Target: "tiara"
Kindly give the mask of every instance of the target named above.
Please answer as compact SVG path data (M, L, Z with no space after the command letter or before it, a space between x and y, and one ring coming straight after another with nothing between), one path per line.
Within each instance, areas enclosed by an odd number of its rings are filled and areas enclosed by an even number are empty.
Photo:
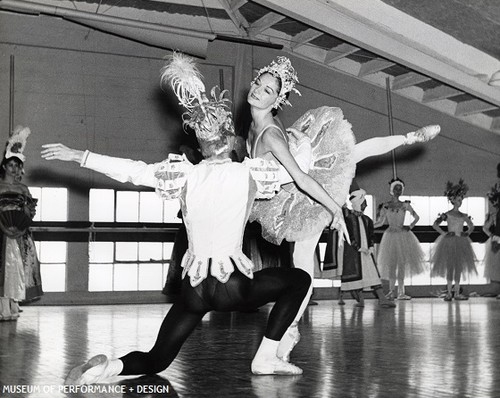
M405 184L400 178L396 177L396 178L391 179L391 181L389 181L390 189L390 194L393 195L393 191L395 186L397 185L401 185L403 189L405 188Z
M220 138L225 135L234 135L234 126L230 109L230 100L225 97L227 90L217 93L218 86L213 87L210 93L210 99L205 92L205 86L202 80L202 76L192 58L178 52L174 52L166 66L162 68L161 73L160 80L162 84L169 83L173 90L179 100L179 104L183 106L186 110L182 116L184 129L187 125L194 130L196 135L199 140L208 141L213 141Z
M450 181L447 181L446 186L446 190L445 188L444 195L448 197L447 198L451 200L452 198L461 197L461 198L465 197L465 196L469 189L468 185L464 183L464 179L460 178L458 184L454 184Z
M8 159L12 157L15 157L19 159L24 163L25 161L25 156L23 152L25 148L27 139L31 132L29 128L21 126L16 126L10 135L6 145L4 159Z
M490 190L487 194L488 199L493 206L498 208L500 204L500 182L499 182L492 186Z
M281 80L281 88L278 96L272 108L278 108L282 109L280 105L285 104L291 106L291 104L286 97L289 92L293 91L300 96L300 92L295 87L296 83L299 83L297 74L290 61L287 57L282 56L278 56L276 61L273 61L268 65L260 69L257 74L257 78L265 73L269 73L273 76ZM252 80L253 85L256 79Z

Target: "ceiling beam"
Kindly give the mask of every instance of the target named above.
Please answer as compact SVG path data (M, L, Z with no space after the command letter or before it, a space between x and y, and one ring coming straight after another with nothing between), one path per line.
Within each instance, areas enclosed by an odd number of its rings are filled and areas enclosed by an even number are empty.
M426 81L431 80L431 78L419 74L414 72L410 72L405 74L397 76L393 79L392 86L391 85L392 90L398 90L413 86Z
M491 110L497 109L499 108L495 105L476 99L471 100L458 103L455 112L455 116L466 116L480 113Z
M324 61L325 64L330 64L336 61L356 52L360 50L360 48L346 43L344 43L331 49L326 53Z
M496 117L492 119L491 127L490 127L491 129L496 131L500 131L500 117Z
M257 3L345 41L409 68L486 101L500 106L500 90L475 77L464 64L470 62L473 57L475 66L478 59L484 60L483 69L500 70L499 62L493 58L444 34L444 33L405 14L379 0L372 0L368 2L358 2L339 0L284 1L280 0L252 0ZM399 21L396 25L393 21ZM414 35L418 31L420 35Z
M304 31L303 31L291 38L290 43L292 49L295 49L301 46L306 44L310 41L324 34L323 33L314 29L308 29Z
M248 36L248 32L249 24L248 22L242 15L239 11L239 8L247 2L245 1L241 1L237 2L239 4L234 4L235 2L229 2L229 0L219 0L219 2L228 15L231 20L240 33L244 36Z
M382 59L374 59L361 65L358 75L361 78L381 71L385 69L395 65L393 62Z
M454 88L445 85L441 85L434 88L430 89L424 91L423 97L421 102L426 103L433 102L446 99L452 97L463 94L463 92Z
M270 28L285 18L286 17L279 14L273 13L269 13L252 23L249 27L249 33L252 35L256 35Z

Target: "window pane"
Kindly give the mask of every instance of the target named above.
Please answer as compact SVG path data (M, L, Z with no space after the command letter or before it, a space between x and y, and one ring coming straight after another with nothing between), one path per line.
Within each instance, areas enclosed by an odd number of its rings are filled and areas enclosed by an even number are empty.
M139 222L155 222L160 223L163 219L163 202L159 196L154 192L141 192L140 197Z
M89 284L88 291L113 291L113 264L89 264Z
M180 209L180 204L178 200L167 200L163 201L163 203L164 208L163 213L164 215L163 222L168 223L180 223L181 221L179 217L177 217L178 213Z
M38 204L37 208L37 212L40 212L41 221L67 221L67 188L42 188L41 195L41 200Z
M45 263L65 263L67 258L67 242L49 241L41 241L38 248L38 255L40 262Z
M461 211L467 214L472 217L472 221L476 226L480 226L484 225L486 212L487 212L487 208L486 199L481 197L470 197L464 199L463 204L461 208Z
M139 285L138 289L142 291L147 290L162 290L163 286L163 277L162 272L163 264L139 264Z
M364 212L364 214L365 214L373 220L375 219L375 215L373 205L374 207L374 199L372 195L366 195L365 197L367 204L367 206Z
M116 192L116 222L139 222L139 192L121 191Z
M430 225L432 225L438 216L438 215L446 212L452 208L451 204L449 202L446 197L442 196L433 196L435 197L430 197L429 210L430 217L432 221L431 220Z
M44 292L65 292L66 268L64 264L41 264L41 275L43 287Z
M138 242L116 242L116 261L137 261L138 257Z
M163 244L160 242L139 242L139 261L159 260L163 260Z
M163 258L166 259L170 259L172 254L172 251L174 243L172 242L164 242L163 245Z
M138 282L137 279L137 274L138 264L115 264L114 269L114 291L137 291Z
M92 263L112 263L114 260L114 242L89 242L89 261Z
M102 222L110 222L114 221L115 205L115 199L114 190L110 189L90 189L89 194L89 220L93 222L101 221Z

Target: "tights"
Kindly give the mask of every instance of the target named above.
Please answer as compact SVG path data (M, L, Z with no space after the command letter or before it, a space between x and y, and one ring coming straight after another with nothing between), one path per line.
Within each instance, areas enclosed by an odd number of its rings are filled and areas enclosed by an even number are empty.
M256 308L271 302L275 303L270 313L265 333L265 337L271 340L279 341L296 316L311 284L311 278L307 273L299 269L268 268L254 273L253 281L235 269L227 283L221 283L210 275L201 284L194 288L189 284L189 277L183 280L182 294L179 300L175 302L163 321L156 341L152 349L148 352L132 352L119 359L123 362L122 375L153 374L160 372L168 367L175 358L186 340L201 320L205 314L213 310L228 312Z

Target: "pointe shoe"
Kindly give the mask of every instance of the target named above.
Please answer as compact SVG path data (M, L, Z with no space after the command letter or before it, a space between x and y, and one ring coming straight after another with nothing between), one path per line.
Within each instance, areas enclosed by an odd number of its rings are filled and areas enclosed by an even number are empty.
M276 355L278 358L286 362L289 362L291 352L296 345L297 345L300 340L301 336L297 325L289 327L282 338L278 347Z
M409 296L405 294L402 294L398 295L397 299L400 300L411 300L411 296Z
M406 135L405 145L411 145L415 143L420 143L427 142L431 140L437 136L440 132L440 125L430 125L421 128L414 132L411 132Z
M395 297L394 293L392 290L388 292L385 296L389 301L394 301Z
M276 357L270 359L264 360L257 360L255 359L252 361L251 368L252 373L256 375L299 375L303 373L302 369L290 363Z
M97 382L101 380L105 375L105 371L108 363L108 359L106 355L101 354L93 357L84 364L78 366L72 369L69 373L65 380L64 385L77 385L92 384Z

